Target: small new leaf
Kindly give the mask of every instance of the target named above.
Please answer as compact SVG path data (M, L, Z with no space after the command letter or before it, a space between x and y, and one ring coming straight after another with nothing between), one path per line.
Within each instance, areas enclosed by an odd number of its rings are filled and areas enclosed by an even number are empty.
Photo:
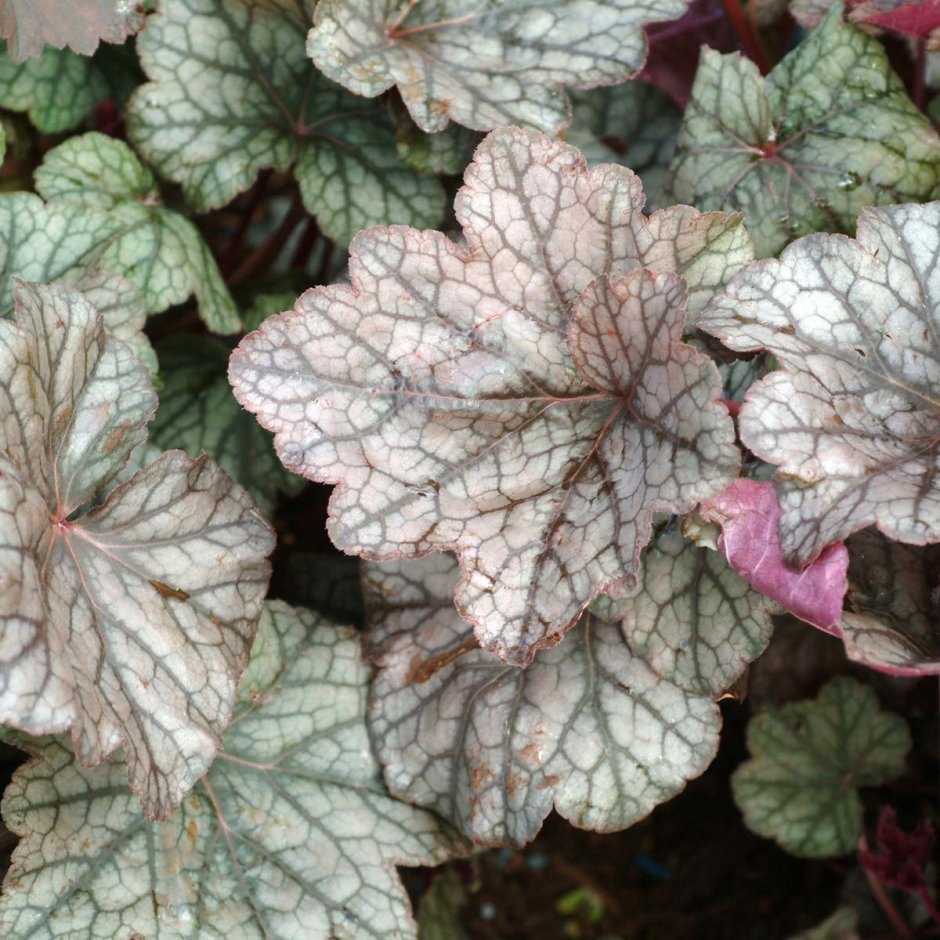
M219 333L236 333L241 326L235 305L208 248L195 226L180 214L164 208L153 177L124 142L93 131L67 140L48 152L35 174L36 190L56 207L63 205L82 207L90 216L100 214L119 229L100 256L100 263L135 281L142 288L149 312L158 312L195 294L201 315L210 329Z
M325 79L304 54L305 35L312 18L312 0L164 0L137 44L142 64L151 81L136 92L129 107L128 128L135 146L164 175L180 183L190 204L200 212L223 205L250 186L260 169L270 166L284 171L293 165L304 203L328 237L347 244L357 230L369 225L402 222L422 226L439 224L444 208L444 192L437 181L400 166L396 154L395 129L384 105L354 96Z
M880 711L874 690L849 678L834 678L823 688L816 699L786 704L781 709L770 709L753 718L748 728L748 746L752 755L732 776L733 794L749 828L760 835L774 839L787 851L798 856L821 857L845 854L853 849L861 833L862 809L858 788L881 785L900 775L911 740L907 724L901 717Z
M455 205L468 245L464 251L441 235L397 227L362 232L351 245L351 286L322 287L303 294L292 312L269 318L237 348L229 375L239 401L276 435L277 452L287 467L315 480L342 484L331 498L329 532L342 550L372 558L415 557L434 550L457 549L464 578L456 595L462 614L475 625L480 643L512 664L527 664L537 650L556 643L597 593L632 589L654 511L683 512L722 489L737 473L739 458L726 408L718 402L721 378L711 360L681 342L688 298L693 313L750 252L736 218L676 207L643 217L643 191L631 171L609 164L590 172L579 152L533 131L497 130L481 144Z
M794 237L816 231L850 231L862 207L935 198L940 187L940 137L912 103L877 39L842 21L840 2L817 30L812 33L764 79L754 63L735 54L723 56L708 49L702 57L671 170L670 192L675 199L705 208L743 211L759 257L774 255Z
M940 541L940 257L940 202L863 211L858 219L857 241L843 236L811 235L790 246L778 260L757 262L741 273L710 307L698 323L736 351L768 349L781 367L752 386L740 414L741 439L757 456L777 466L777 491L781 502L780 541L789 564L801 567L819 556L825 547L872 523L892 539L918 545Z
M418 126L429 132L441 131L450 120L481 131L508 124L527 124L557 135L570 121L570 108L561 86L590 87L620 83L633 76L645 63L647 46L644 28L649 23L678 18L685 12L689 0L551 0L514 0L496 4L484 2L468 4L447 0L427 5L410 0L320 0L307 51L324 74L360 96L375 97L395 84Z
M96 769L82 769L62 742L52 740L37 746L35 757L17 772L3 799L3 817L20 838L0 903L0 931L6 940L81 936L87 940L182 936L295 940L334 937L346 940L415 940L416 930L395 865L433 865L462 848L458 839L429 813L391 798L383 787L365 730L365 699L370 670L361 660L356 632L324 623L313 615L275 601L265 606L250 664L242 681L238 711L213 765L171 817L161 824L148 821L123 781L124 769L118 754Z
M0 502L0 605L4 643L0 665L0 720L36 735L70 730L79 761L88 765L101 762L122 743L127 751L130 782L150 815L166 815L207 768L233 708L237 679L245 665L270 572L265 557L272 548L272 535L247 494L212 463L169 451L98 501L146 435L145 425L157 405L148 372L127 346L106 334L101 317L82 295L61 286L19 285L16 322L0 321Z
M689 778L698 776L714 758L721 718L711 696L694 695L663 679L628 645L618 623L607 623L588 613L557 647L540 651L526 670L513 669L476 645L471 628L454 611L452 593L458 574L452 558L436 556L429 559L367 566L367 604L371 603L371 643L378 652L379 671L372 688L370 727L390 791L412 803L435 810L479 845L524 844L535 836L552 807L577 827L604 831L626 828L682 789Z

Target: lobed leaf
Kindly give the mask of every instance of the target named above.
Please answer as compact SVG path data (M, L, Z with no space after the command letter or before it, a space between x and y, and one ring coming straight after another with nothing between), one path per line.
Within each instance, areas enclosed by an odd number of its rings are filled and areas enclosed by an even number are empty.
M699 324L736 350L768 349L781 367L752 386L740 415L741 439L756 455L777 466L777 490L781 505L780 540L788 563L802 566L818 557L827 546L872 523L890 537L914 545L940 541L940 266L940 203L864 210L859 217L857 239L813 234L789 247L778 261L758 262L741 273L707 310Z
M365 701L369 670L361 660L355 631L329 625L310 613L272 601L262 615L250 665L242 681L238 711L213 765L178 809L162 824L148 821L122 779L125 771L117 754L100 767L82 769L62 742L53 739L37 747L35 757L16 773L3 798L4 820L20 837L0 904L0 931L10 940L80 936L93 940L122 940L187 936L238 940L326 938L404 940L417 937L405 892L393 865L436 864L462 844L430 814L387 795L370 751L365 724Z
M713 757L721 720L714 700L763 649L770 637L769 605L713 553L693 547L672 531L660 537L647 560L643 590L634 598L619 602L615 621L588 613L557 647L540 651L525 670L512 669L476 645L471 628L459 616L451 599L459 570L450 556L366 565L367 647L379 665L370 703L370 726L390 790L411 802L432 808L479 844L524 843L532 839L552 806L576 826L610 832L633 824L703 771Z
M816 231L850 231L862 207L931 199L940 193L940 137L908 97L878 40L841 20L842 3L836 3L826 20L763 79L754 63L735 54L723 56L708 49L703 54L671 169L670 190L675 199L708 209L742 210L759 257L774 255L795 237Z
M41 55L44 44L60 49L67 47L82 55L92 55L100 42L120 43L143 27L143 17L140 4L120 2L113 0L72 0L66 17L58 0L0 0L0 37L6 40L11 58L16 62Z
M165 816L206 769L233 708L237 678L244 668L270 572L265 557L272 549L272 535L247 494L213 464L172 451L146 466L94 505L146 436L145 425L157 405L148 373L127 346L107 335L96 311L83 296L64 286L18 286L16 323L0 321L0 565L4 626L0 648L0 720L35 735L69 730L80 762L98 764L121 744L126 748L131 785L149 814Z
M403 630L379 661L380 671L373 688L370 725L390 790L408 801L435 810L480 845L523 844L534 837L552 806L577 827L607 831L626 828L683 788L687 779L701 773L715 756L720 722L717 708L707 696L693 696L662 680L628 647L618 626L587 615L559 646L540 652L526 670L512 669L475 645L470 629L457 615L449 595L434 599L434 610L406 611L412 630Z
M531 131L496 131L479 147L455 206L469 246L464 250L439 235L399 227L361 232L351 248L351 286L322 287L303 294L293 311L270 318L233 353L229 373L238 400L272 431L283 464L311 479L342 484L331 498L329 532L342 550L372 558L415 557L441 549L457 549L464 577L457 602L483 645L514 665L530 662L537 649L556 644L598 592L630 590L655 511L683 512L722 489L737 473L739 459L726 409L718 402L721 381L711 360L682 343L687 291L693 313L750 252L736 218L677 207L644 218L642 187L630 171L610 165L589 171L578 151Z
M759 714L748 725L748 746L752 756L732 774L732 790L748 827L758 834L775 840L789 853L806 857L841 855L853 850L862 830L862 807L857 788L884 784L901 774L911 741L907 723L898 716L880 711L874 690L854 680L842 677L831 680L814 700L791 703Z
M201 316L211 330L220 333L237 332L242 326L233 300L223 281L215 261L196 227L182 215L164 207L153 176L122 141L94 132L70 138L47 153L35 174L36 191L55 204L81 207L93 215L100 214L115 225L116 232L100 255L100 261L138 283L143 291L149 312L158 312L195 294Z
M128 113L129 134L136 147L164 175L181 184L188 201L199 211L220 207L250 187L260 169L270 166L283 171L293 165L304 203L327 236L346 244L357 230L368 225L395 222L436 225L443 215L443 190L437 181L402 167L397 161L394 127L384 106L357 98L325 79L304 56L304 36L311 20L312 0L163 0L137 44L142 65L151 80L134 94Z
M481 131L508 124L527 124L557 135L570 121L570 110L562 86L592 87L625 81L642 68L648 51L644 27L649 23L678 18L685 12L689 0L615 0L605 3L594 0L512 0L500 4L479 0L469 5L447 0L423 5L412 0L320 0L306 48L324 74L360 96L375 97L395 85L418 126L429 132L441 131L450 120Z

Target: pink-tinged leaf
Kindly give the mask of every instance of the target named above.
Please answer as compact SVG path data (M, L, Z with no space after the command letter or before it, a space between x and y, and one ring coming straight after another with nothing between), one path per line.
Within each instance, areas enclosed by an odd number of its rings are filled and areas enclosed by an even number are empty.
M341 484L331 499L329 532L339 548L370 558L417 557L437 550L456 549L463 574L456 600L483 645L514 665L529 662L538 649L556 644L598 592L633 590L641 548L648 542L653 511L685 512L735 478L739 463L731 421L720 402L720 375L710 359L681 343L687 305L695 312L749 252L735 218L677 207L644 218L641 185L629 170L608 164L590 172L578 151L531 131L509 129L492 133L479 148L455 205L468 245L465 251L440 235L399 227L366 230L351 248L351 286L316 288L301 296L293 311L270 318L233 353L229 372L236 396L275 436L284 465L314 480Z
M840 629L849 657L855 661L889 674L914 676L940 673L940 545L921 547L911 546L889 540L875 530L868 529L852 536L847 543L850 552L849 591Z
M781 510L772 482L759 483L748 479L738 479L719 495L703 504L698 511L705 521L720 523L723 529L717 544L732 567L757 589L806 622L837 635L847 583L848 553L844 545L839 543L830 546L812 563L801 571L786 565L779 538Z
M70 730L78 759L86 765L101 762L122 743L126 750L130 782L149 815L166 815L208 767L233 708L238 677L244 669L268 580L272 534L245 491L206 458L191 460L180 452L168 452L120 484L96 507L85 513L122 471L133 449L143 441L156 401L148 372L127 346L106 334L101 317L84 296L64 286L17 285L17 322L0 321L0 594L3 630L0 645L0 721L37 735Z
M921 39L928 39L934 31L940 29L940 0L918 0L918 2L904 3L896 8L873 13L860 17L853 17L857 22Z
M740 438L755 455L779 468L777 491L782 506L781 541L788 563L803 566L817 558L826 547L873 523L888 537L917 546L940 541L940 263L940 202L864 210L859 217L856 238L818 234L802 238L784 251L779 259L757 262L741 272L713 302L698 323L736 351L769 350L781 366L752 386L740 414Z
M144 5L130 0L72 0L65 5L59 0L0 0L0 37L6 39L10 56L16 62L40 55L45 44L61 49L67 47L82 55L92 55L100 41L120 43L143 27L145 15Z

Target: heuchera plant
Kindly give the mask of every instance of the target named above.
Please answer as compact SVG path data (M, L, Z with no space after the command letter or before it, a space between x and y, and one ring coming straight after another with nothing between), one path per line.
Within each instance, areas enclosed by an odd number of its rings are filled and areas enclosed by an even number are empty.
M936 772L923 740L940 719L920 691L940 670L940 142L934 118L940 3L566 0L459 3L454 0L158 0L154 3L0 1L0 582L0 738L29 755L6 781L2 819L17 839L0 900L2 938L417 938L419 927L396 865L435 866L491 846L526 846L553 809L576 827L610 833L636 824L710 767L722 739L722 713L749 714L746 758L725 781L749 829L804 859L858 853L874 902L905 937L939 914L929 864L931 812L890 789L896 777L921 774L936 806ZM474 906L460 869L449 868L425 895L422 940L462 930L460 908ZM799 619L842 657L836 669L803 677L789 654ZM836 908L835 892L808 936L864 933L872 905ZM918 895L921 910L899 911L885 890L895 884ZM878 855L865 840L883 803ZM798 905L786 929L813 927ZM905 839L917 846L916 866L899 857ZM890 804L911 817L906 837Z

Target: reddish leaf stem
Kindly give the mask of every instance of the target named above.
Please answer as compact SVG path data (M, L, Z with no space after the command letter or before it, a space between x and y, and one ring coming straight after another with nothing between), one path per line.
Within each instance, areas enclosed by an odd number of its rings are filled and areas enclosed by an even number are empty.
M864 864L862 868L872 894L882 911L885 917L891 925L897 937L907 940L914 937L914 933L888 896L881 882ZM859 840L858 851L868 851L868 845L864 833Z
M739 0L723 0L723 4L727 14L737 34L742 51L756 63L762 74L768 74L769 67L763 52L744 10L740 4Z
M285 218L269 237L259 245L248 255L228 278L228 286L235 287L251 276L257 270L272 262L283 248L296 227L306 215L300 200L299 193L295 192L291 206Z

